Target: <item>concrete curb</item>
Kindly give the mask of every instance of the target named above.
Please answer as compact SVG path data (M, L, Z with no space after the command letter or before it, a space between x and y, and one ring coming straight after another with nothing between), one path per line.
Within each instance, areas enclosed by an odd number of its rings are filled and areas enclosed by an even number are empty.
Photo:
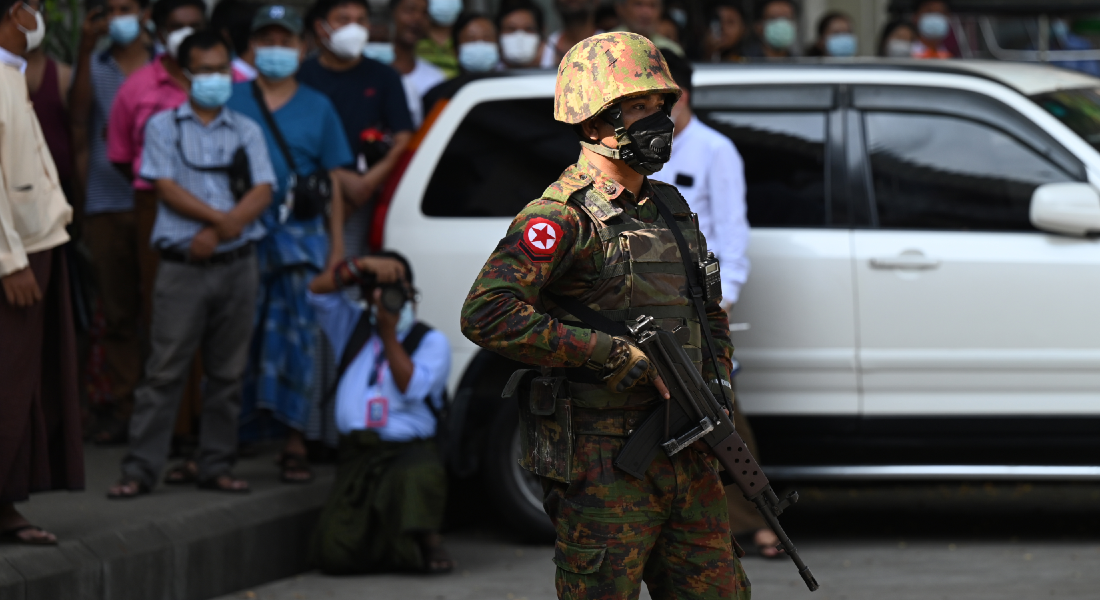
M282 488L251 494L228 502L167 514L157 519L64 542L55 547L22 547L6 549L0 557L0 600L204 600L306 571L306 552L309 534L331 486L331 476L319 477L310 485Z

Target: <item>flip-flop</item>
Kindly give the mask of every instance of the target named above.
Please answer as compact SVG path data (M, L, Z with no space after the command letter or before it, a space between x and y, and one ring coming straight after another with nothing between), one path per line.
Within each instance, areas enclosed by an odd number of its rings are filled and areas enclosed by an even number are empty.
M281 469L281 481L285 483L296 484L303 484L310 483L314 480L314 475L310 467L307 457L303 454L297 453L283 452L277 462ZM292 473L304 474L304 477L290 477Z
M165 474L164 483L167 485L190 485L196 483L198 479L197 466L189 460L172 468Z
M46 538L24 538L18 535L25 531L36 531L44 533L50 533L37 526L28 524L8 529L0 532L0 541L11 543L34 546L54 546L58 544L56 539L51 540Z
M118 486L127 486L136 485L134 492L117 493L108 491L107 498L114 500L126 500L136 498L140 496L149 494L151 491L150 485L133 478L124 478L117 483Z
M424 558L424 563L421 571L426 574L437 575L450 573L454 570L456 563L442 545L426 548L422 548L422 554ZM433 563L445 563L445 566L433 566Z
M204 480L198 482L197 487L203 490L216 491L231 494L247 494L251 492L251 487L237 488L223 485L219 483L219 478L223 476L228 476L232 482L243 481L236 478L232 475L228 473L223 474Z

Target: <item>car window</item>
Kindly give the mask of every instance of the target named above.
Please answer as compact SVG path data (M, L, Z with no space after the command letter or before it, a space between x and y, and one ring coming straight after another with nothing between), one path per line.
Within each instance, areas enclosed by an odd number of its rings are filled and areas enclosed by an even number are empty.
M935 114L873 112L865 114L865 128L878 226L886 228L1023 231L1035 230L1028 219L1031 194L1041 184L1074 180L1068 174L1025 144L996 128L964 118Z
M529 202L540 197L547 186L558 178L564 169L576 161L580 151L578 139L570 126L553 120L553 98L490 101L479 104L467 114L444 150L429 182L422 201L424 215L442 217L513 217Z
M822 112L800 112L699 110L698 115L703 121L731 139L744 160L748 222L754 227L820 227L828 225L826 176L826 115Z

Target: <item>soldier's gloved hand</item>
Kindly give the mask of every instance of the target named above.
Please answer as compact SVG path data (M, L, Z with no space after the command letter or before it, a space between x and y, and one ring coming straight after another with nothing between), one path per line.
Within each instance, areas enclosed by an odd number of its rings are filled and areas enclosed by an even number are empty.
M601 376L607 383L608 388L615 392L622 392L630 389L637 385L649 383L656 375L651 362L639 348L629 341L620 337L613 337L611 350L601 372Z

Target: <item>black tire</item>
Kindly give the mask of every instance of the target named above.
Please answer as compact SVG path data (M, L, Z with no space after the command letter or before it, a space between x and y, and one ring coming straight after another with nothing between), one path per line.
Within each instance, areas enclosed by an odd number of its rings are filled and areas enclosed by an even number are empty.
M486 490L490 495L494 509L493 520L499 520L509 534L524 542L539 543L552 541L555 537L553 525L542 507L542 489L538 477L519 466L518 410L514 400L505 399L495 418L486 443L482 475Z

